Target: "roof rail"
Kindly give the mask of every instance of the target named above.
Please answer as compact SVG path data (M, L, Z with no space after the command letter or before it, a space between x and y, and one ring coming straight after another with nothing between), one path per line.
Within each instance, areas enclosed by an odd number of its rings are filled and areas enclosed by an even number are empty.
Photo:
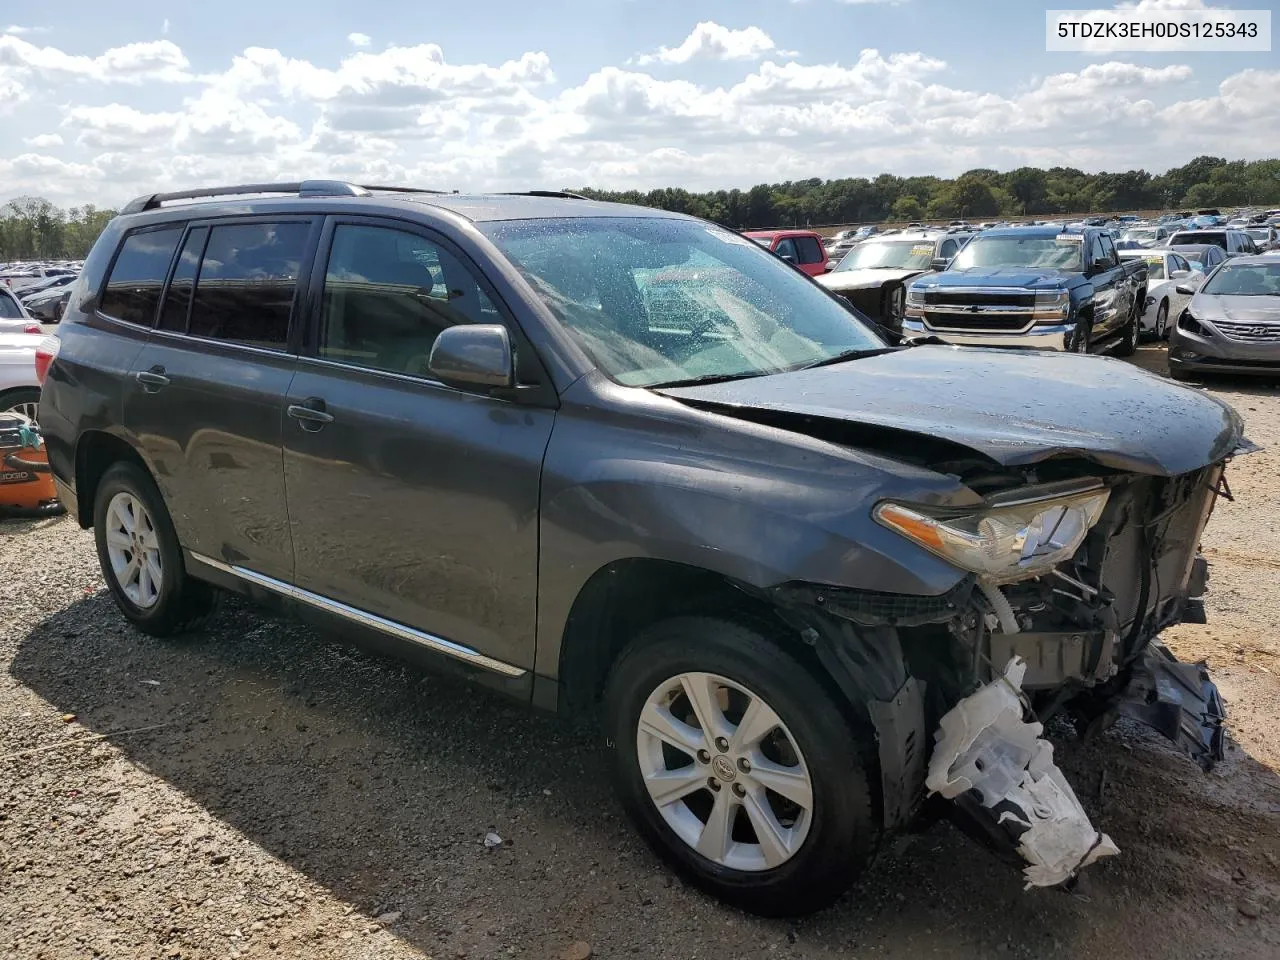
M293 194L303 198L330 197L349 197L370 196L373 191L438 194L444 191L412 187L385 185L360 185L338 180L311 179L297 182L255 183L203 188L147 195L137 198L125 205L121 213L130 214L158 208L166 202L228 196L259 194Z
M564 198L586 200L591 199L583 195L567 191L543 190L531 190L527 191L520 191L500 193L498 195Z

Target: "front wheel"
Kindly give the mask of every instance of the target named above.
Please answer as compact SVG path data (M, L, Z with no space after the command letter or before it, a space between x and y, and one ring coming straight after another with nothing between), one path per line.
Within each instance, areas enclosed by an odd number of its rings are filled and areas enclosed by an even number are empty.
M1089 354L1091 335L1091 322L1087 319L1082 318L1077 321L1073 330L1068 339L1067 350L1074 353L1083 354Z
M886 288L882 296L882 325L896 332L901 332L903 319L905 311L905 286L901 284L896 284L890 287Z
M845 891L868 862L879 835L858 744L867 747L821 682L780 646L787 638L772 638L725 620L687 617L665 621L644 632L626 650L613 669L605 695L606 723L612 744L614 780L625 809L655 851L697 885L724 900L762 915L795 915L822 909Z

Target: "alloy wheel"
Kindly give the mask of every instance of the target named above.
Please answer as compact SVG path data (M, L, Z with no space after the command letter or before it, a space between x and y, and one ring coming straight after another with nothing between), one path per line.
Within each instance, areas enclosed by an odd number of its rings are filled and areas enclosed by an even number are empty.
M684 843L715 864L739 871L763 871L781 866L800 850L813 823L813 783L797 743L775 712L762 698L740 684L711 673L689 672L667 679L650 694L640 714L636 734L637 756L648 795L667 824Z
M138 498L127 492L119 492L111 499L106 512L106 545L112 571L121 590L132 603L144 609L154 606L158 600L163 583L163 567L157 534L150 514Z
M8 412L20 414L33 422L38 422L38 401L27 401L14 404L6 408L4 412Z

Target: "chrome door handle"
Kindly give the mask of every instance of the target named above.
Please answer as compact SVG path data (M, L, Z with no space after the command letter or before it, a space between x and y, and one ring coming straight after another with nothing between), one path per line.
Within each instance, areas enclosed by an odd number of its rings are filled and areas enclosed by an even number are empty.
M153 393L170 383L170 379L164 375L161 368L160 370L154 370L140 371L134 374L136 381L140 383L146 392Z
M305 430L316 431L324 425L334 421L334 416L323 409L324 401L317 398L310 398L302 404L292 404L288 406L286 411L289 416L299 421L299 425Z

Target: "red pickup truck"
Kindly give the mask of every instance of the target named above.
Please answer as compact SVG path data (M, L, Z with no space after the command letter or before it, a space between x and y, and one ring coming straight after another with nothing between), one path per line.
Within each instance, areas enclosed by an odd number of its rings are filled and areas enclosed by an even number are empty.
M811 276L818 276L827 273L827 255L823 247L821 236L813 231L801 230L764 230L762 231L747 231L743 235L759 243L783 259L795 265L803 272Z

